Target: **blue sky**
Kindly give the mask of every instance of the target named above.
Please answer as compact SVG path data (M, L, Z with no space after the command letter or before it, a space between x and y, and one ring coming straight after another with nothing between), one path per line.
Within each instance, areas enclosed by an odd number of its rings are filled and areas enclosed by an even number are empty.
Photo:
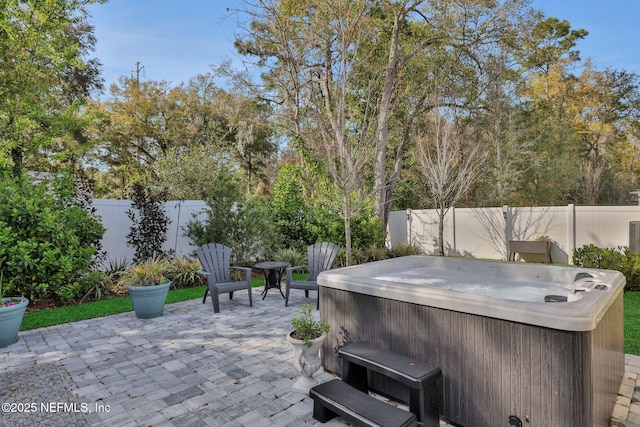
M103 64L103 77L108 85L116 81L120 75L133 76L137 61L143 69L140 75L141 79L164 80L177 84L187 81L198 73L208 73L210 64L217 64L224 60L230 60L239 67L242 63L233 46L234 35L237 31L237 17L229 13L226 8L236 9L238 0L109 0L108 3L94 5L90 8L98 42L95 54ZM637 21L640 17L640 0L532 0L532 5L542 10L548 15L568 20L574 28L583 28L589 31L589 36L577 44L583 58L592 57L597 69L608 67L621 68L640 73L640 28Z
M144 68L140 79L166 80L176 84L187 81L199 73L203 74L210 71L209 64L219 64L222 60L231 60L237 64L241 62L233 47L234 33L236 29L236 17L227 12L227 8L234 8L236 1L216 0L110 0L106 3L93 5L90 9L96 37L98 41L95 55L102 63L103 76L107 84L114 82L122 75L132 76L138 61Z
M574 29L582 28L589 31L589 35L578 43L577 47L583 58L591 57L597 69L603 69L609 66L618 69L623 68L640 74L640 29L638 20L640 19L640 0L533 0L531 5L551 16L568 20Z

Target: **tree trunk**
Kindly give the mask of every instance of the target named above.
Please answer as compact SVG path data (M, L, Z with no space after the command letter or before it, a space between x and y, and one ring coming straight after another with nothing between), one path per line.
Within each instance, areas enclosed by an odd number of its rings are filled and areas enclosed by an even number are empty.
M438 230L438 237L439 255L441 256L445 256L444 245L444 225L445 209L441 208L437 210L438 212L439 219Z
M12 170L12 175L15 179L21 175L23 167L23 155L21 147L15 147L11 149L10 153L14 164Z
M391 38L383 92L381 97L377 121L376 143L376 147L373 176L373 188L375 192L375 208L376 214L381 222L382 231L386 231L387 227L392 195L397 180L391 180L387 181L386 174L386 168L388 137L388 126L391 113L391 102L395 85L397 78L399 61L398 56L399 34L400 26L407 11L403 9L395 14Z
M352 246L351 225L350 221L351 217L351 211L349 198L345 194L344 207L344 215L345 237L345 259L346 266L350 266L352 261Z

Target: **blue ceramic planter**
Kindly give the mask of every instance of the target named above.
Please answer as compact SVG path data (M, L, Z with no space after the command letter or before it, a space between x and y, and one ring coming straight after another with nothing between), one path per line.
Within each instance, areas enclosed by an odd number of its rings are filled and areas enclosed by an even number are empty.
M0 307L0 348L6 347L16 342L18 338L18 334L25 311L29 302L28 298L18 297L12 297L8 298L2 298L3 303L11 300L18 299L21 301L13 306L4 306Z
M149 286L127 287L129 293L133 304L135 313L138 318L145 319L155 318L162 315L166 299L171 282L169 281L159 285Z

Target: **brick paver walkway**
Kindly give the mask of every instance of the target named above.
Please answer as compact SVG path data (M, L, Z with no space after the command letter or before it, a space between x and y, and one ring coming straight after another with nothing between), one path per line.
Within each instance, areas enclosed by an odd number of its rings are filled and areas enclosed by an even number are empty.
M312 402L309 396L290 390L297 375L292 366L293 350L284 337L290 330L290 318L296 314L301 304L309 301L302 292L292 293L289 308L277 292L269 293L264 301L257 297L262 289L254 290L254 308L249 308L246 293L238 292L230 302L226 296L221 297L221 313L215 314L209 301L204 306L199 299L165 306L164 316L155 319L139 320L132 312L19 333L19 342L0 350L0 401L3 405L0 420L1 426L100 426L111 427L142 426L230 426L345 426L339 418L321 425L312 418ZM628 359L630 368L626 388L628 397L621 396L613 426L640 426L640 410L634 397L636 373L640 371L640 358L631 355ZM331 378L328 373L321 373L323 379Z

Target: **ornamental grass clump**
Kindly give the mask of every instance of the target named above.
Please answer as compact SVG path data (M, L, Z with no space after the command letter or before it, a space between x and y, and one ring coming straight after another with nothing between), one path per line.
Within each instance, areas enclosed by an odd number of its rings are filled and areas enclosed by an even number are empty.
M168 280L165 275L167 268L167 264L165 260L155 257L157 258L150 258L131 267L122 273L118 282L120 285L134 287L159 285L166 282Z
M304 341L304 346L311 347L313 340L328 332L330 328L330 325L313 319L312 314L313 306L309 303L302 305L298 316L291 319L291 323L294 329L291 335L292 338Z

